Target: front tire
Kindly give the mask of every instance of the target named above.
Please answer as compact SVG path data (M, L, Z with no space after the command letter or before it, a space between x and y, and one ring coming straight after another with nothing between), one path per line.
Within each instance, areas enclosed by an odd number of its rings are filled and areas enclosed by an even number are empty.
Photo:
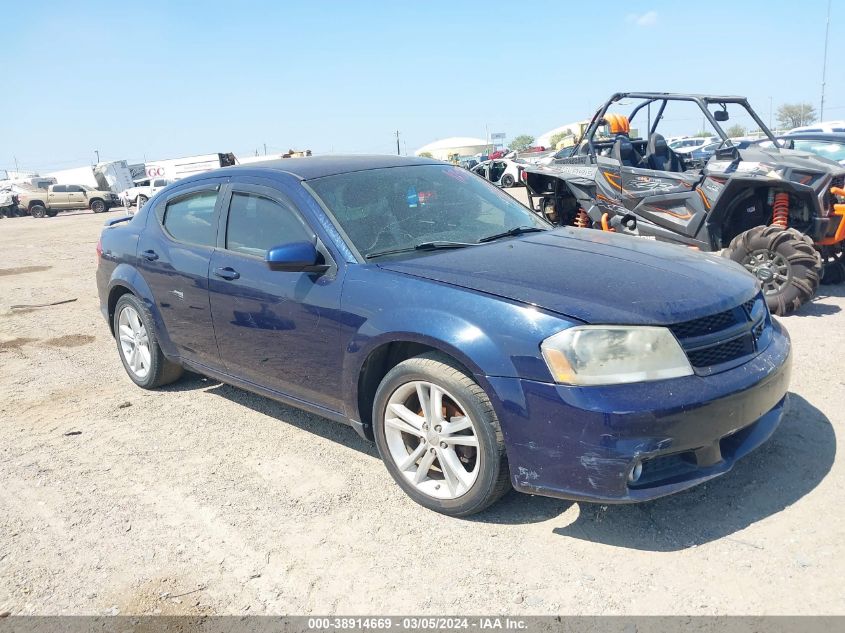
M145 389L152 389L175 381L180 378L183 372L181 365L168 361L159 346L152 316L148 309L138 298L131 294L124 294L118 301L115 308L113 326L119 355L126 371L135 384Z
M30 215L34 218L41 218L45 217L47 209L43 205L39 204L33 204L30 208Z
M94 200L90 203L90 209L95 213L102 213L106 211L106 207L104 201L98 199Z
M427 508L451 516L466 516L479 512L495 502L510 489L510 482L503 438L495 412L484 390L453 360L441 353L428 353L402 362L389 371L380 384L374 399L373 422L377 449L391 476L413 500Z
M845 253L843 253L842 244L840 243L833 246L825 246L821 248L821 253L823 265L821 280L821 284L826 285L841 284L845 279Z
M757 226L733 238L725 254L733 260L741 264L760 281L770 312L780 316L790 314L814 296L819 285L822 267L822 261L810 238L794 229L785 229L775 226Z
M501 182L502 186L506 188L510 188L514 186L515 182L514 177L510 174L506 174L502 177Z
M140 210L147 201L148 199L146 196L142 195L138 195L136 199L136 205L139 210Z

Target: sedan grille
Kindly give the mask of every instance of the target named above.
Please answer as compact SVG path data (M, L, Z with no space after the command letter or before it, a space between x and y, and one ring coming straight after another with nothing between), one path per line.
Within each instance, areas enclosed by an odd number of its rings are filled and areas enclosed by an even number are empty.
M771 338L771 321L763 296L759 295L732 309L689 321L670 325L670 329L679 341L696 373L700 375L707 375L723 371L747 361L767 346Z

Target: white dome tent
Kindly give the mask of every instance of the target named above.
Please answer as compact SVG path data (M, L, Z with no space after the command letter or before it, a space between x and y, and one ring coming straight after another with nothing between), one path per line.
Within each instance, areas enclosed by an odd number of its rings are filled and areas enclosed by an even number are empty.
M449 156L454 154L458 154L462 156L472 155L488 151L492 146L483 139L471 137L452 137L433 142L421 147L415 151L415 155L419 156L424 153L430 154L434 158L442 160L448 160Z

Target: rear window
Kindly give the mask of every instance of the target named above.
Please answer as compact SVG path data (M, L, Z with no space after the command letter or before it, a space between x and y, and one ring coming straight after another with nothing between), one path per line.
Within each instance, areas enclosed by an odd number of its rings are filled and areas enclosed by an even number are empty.
M213 223L215 206L217 198L217 191L202 191L179 198L167 204L164 215L163 224L166 231L177 241L204 246L214 246L216 241L216 231Z

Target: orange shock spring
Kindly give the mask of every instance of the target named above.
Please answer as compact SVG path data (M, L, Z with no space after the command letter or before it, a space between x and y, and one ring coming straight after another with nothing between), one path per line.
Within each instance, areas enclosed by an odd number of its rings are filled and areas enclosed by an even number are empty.
M780 192L774 195L772 225L784 228L788 228L789 208L789 195L785 192Z
M574 226L581 228L587 228L590 226L590 222L589 217L583 209L579 207L574 220Z

